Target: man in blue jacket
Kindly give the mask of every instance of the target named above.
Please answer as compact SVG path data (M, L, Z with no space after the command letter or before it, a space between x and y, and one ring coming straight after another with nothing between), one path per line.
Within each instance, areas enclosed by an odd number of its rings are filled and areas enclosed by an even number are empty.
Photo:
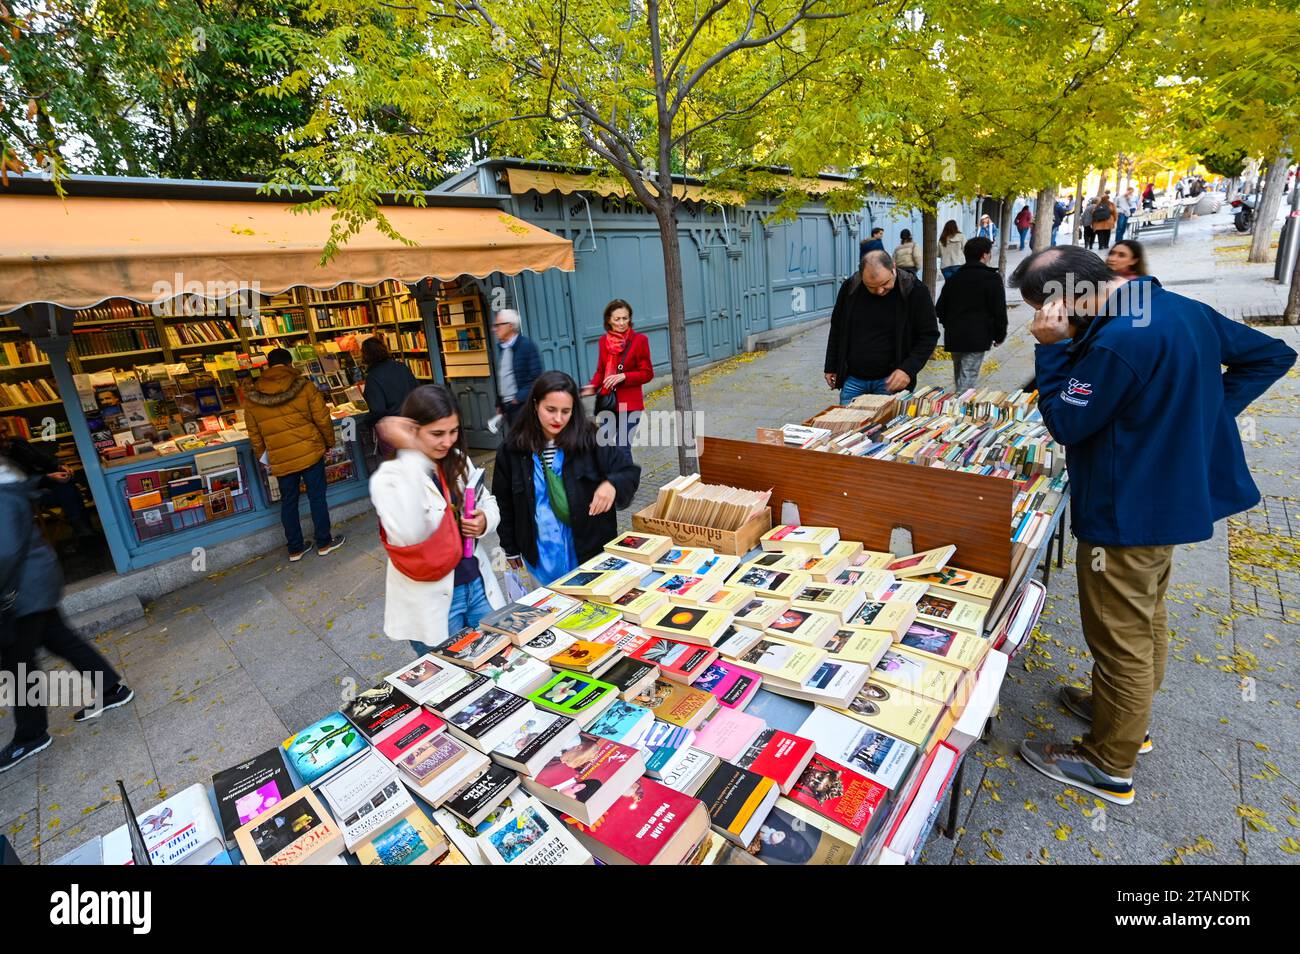
M1009 282L1037 312L1030 329L1037 341L1035 359L1040 411L1053 437L1067 448L1082 630L1094 658L1091 693L1066 686L1060 702L1092 726L1079 745L1025 740L1021 756L1041 773L1120 805L1133 802L1133 772L1139 752L1150 750L1149 722L1153 698L1163 679L1168 641L1164 600L1175 545L1210 539L1216 521L1256 505L1261 497L1250 475L1234 418L1292 367L1297 353L1277 339L1226 318L1204 304L1167 291L1146 277L1127 282L1110 271L1099 257L1074 245L1043 250L1018 265Z
M508 426L513 425L522 407L526 404L533 385L543 370L539 350L534 342L521 334L522 318L515 309L502 309L494 314L493 329L499 344L497 368L498 409L505 418Z

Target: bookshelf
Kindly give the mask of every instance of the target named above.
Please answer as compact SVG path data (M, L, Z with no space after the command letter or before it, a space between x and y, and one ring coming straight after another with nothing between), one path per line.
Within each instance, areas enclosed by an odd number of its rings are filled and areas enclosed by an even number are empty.
M447 378L464 378L487 377L491 376L484 314L481 297L476 294L458 294L439 300L436 307L439 343Z

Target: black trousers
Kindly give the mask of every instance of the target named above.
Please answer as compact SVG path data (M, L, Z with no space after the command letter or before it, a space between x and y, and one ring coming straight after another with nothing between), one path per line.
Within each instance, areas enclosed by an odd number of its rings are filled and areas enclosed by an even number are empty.
M0 651L0 668L16 680L19 664L24 665L28 675L36 670L36 655L39 647L67 661L74 670L86 674L103 673L103 685L106 690L120 681L120 676L99 652L70 628L59 609L53 609L20 617L14 623L16 637L13 643ZM37 742L47 731L48 719L45 707L24 704L24 686L14 684L19 697L14 704L15 733L13 741L22 744Z

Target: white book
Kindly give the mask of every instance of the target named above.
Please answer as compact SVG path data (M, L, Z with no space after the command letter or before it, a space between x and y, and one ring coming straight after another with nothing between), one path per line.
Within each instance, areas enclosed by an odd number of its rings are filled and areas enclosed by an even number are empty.
M798 687L783 686L775 681L766 683L767 688L779 694L801 699L825 706L844 708L857 696L870 677L872 667L865 664L828 658Z
M196 783L135 817L142 831L152 865L201 865L210 863L224 853L224 837L208 798L206 786ZM108 866L125 865L132 861L130 836L124 824L104 837L102 850L103 864Z
M817 705L796 734L815 742L817 752L858 772L891 790L896 788L910 766L916 754L915 746L874 729L852 718Z
M395 686L416 704L422 705L437 698L444 698L459 682L468 685L473 676L468 670L430 654L426 654L384 678L386 681Z
M355 760L341 773L322 786L320 790L343 831L346 846L350 852L414 807L414 803L392 764L374 749L370 749L359 758Z
M458 791L479 777L492 764L487 756L466 745L464 754L446 770L440 773L423 786L412 788L413 793L435 808L439 807Z
M659 772L661 782L666 786L687 795L694 796L699 789L719 765L721 760L717 756L692 746L688 746L680 750L676 754Z
M917 842L936 805L939 795L952 770L954 762L961 756L956 751L945 746L938 746L928 770L922 779L910 806L887 844L887 850L908 860L917 848Z
M523 650L543 662L573 645L577 640L573 637L554 628L550 628L522 645Z
M511 809L502 816L496 825L479 835L476 841L487 863L493 865L533 866L583 865L592 863L592 856L568 830L568 826L532 797L512 798Z
M1000 652L988 652L978 672L974 688L961 715L953 726L946 741L963 753L976 740L982 737L985 725L996 707L1009 663L1008 657Z

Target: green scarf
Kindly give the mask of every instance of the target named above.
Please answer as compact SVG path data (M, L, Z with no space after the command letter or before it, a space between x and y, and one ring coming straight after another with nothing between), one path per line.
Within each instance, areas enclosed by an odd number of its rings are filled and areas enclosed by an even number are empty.
M550 507L560 523L566 526L570 526L570 513L567 494L562 477L543 461L542 466L545 478Z

